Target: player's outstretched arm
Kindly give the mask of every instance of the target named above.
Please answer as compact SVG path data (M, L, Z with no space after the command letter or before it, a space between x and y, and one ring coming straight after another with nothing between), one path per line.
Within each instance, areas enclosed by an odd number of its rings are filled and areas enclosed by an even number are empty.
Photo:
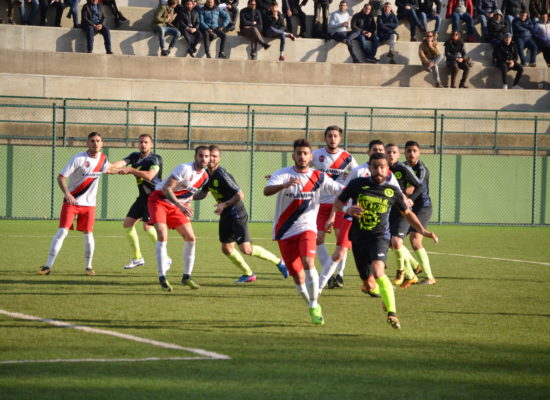
M421 223L418 219L415 213L408 209L401 212L403 216L406 220L416 231L420 233L425 237L432 238L437 245L439 240L435 233L427 231L425 229Z
M119 174L121 169L123 169L127 164L125 160L121 160L110 164L110 165L106 173L109 174Z

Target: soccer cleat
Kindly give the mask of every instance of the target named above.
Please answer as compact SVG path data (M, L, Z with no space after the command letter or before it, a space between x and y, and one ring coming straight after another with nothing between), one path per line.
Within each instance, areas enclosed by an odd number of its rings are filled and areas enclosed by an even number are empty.
M335 277L335 288L343 288L344 286L344 281L342 276L337 274Z
M145 262L143 258L137 259L132 258L129 263L122 268L127 269L132 269L136 267L142 266L146 263Z
M91 268L86 268L85 271L86 275L90 276L94 276L96 275L95 271Z
M395 278L391 281L395 285L400 285L403 283L404 279L404 270L397 270Z
M336 286L336 280L334 276L331 276L327 282L327 288L330 289L334 289Z
M51 273L51 269L50 268L46 266L43 266L39 269L38 274L41 275L49 275Z
M361 286L361 291L366 294L370 296L371 297L375 298L379 298L381 297L380 294L375 293L372 291L363 286Z
M400 329L401 327L400 322L396 315L392 313L388 313L387 323L393 328L396 329Z
M418 284L427 285L435 285L437 282L435 278L424 278L423 280L418 283Z
M289 274L288 270L283 260L279 260L281 261L277 264L277 267L285 279L288 278Z
M196 289L195 290L200 288L200 285L192 280L191 278L185 279L182 278L182 284L185 286L187 286L192 289Z
M420 263L414 271L416 275L419 275L422 271L423 270L421 264L420 266Z
M313 307L309 308L309 311L313 324L318 325L323 325L324 323L324 319L322 313L322 309L320 305L316 306L318 307Z
M418 283L418 278L416 275L411 279L404 279L402 284L399 286L404 289L408 288L413 285L417 283Z
M173 289L169 282L167 281L166 276L159 276L159 282L163 290L170 292L173 290Z
M256 277L253 273L252 275L242 275L239 279L234 282L236 283L249 283L254 282L256 281Z

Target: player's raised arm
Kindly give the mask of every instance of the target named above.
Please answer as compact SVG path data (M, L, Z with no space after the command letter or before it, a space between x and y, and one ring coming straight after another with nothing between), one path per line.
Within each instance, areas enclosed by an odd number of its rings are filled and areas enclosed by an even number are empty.
M402 211L402 215L413 228L424 237L428 237L433 239L436 244L438 244L439 240L437 236L432 232L426 231L416 215L411 210L407 209L408 210Z

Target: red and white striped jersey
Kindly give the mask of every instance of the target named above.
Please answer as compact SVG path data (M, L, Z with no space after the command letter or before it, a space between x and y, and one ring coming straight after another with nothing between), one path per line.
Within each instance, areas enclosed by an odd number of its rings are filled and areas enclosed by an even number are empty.
M109 163L107 158L104 153L99 152L95 157L91 157L87 151L76 153L65 166L59 174L67 178L67 186L69 191L76 198L76 205L83 206L95 206L99 177L109 169Z
M352 155L343 149L339 149L334 153L330 153L325 147L314 151L313 152L313 165L316 169L326 173L334 180L339 183L343 184L347 176L353 168L354 169L358 165ZM319 202L324 204L328 203L333 204L336 196L329 194L322 194Z
M158 184L155 188L163 198L165 197L162 191L163 187L170 177L174 177L177 181L177 183L173 189L174 194L179 200L183 204L191 201L194 193L198 191L208 180L208 175L205 169L196 169L194 162L179 164L170 174L168 177ZM169 201L166 198L165 201Z
M342 189L342 185L332 179L326 174L318 170L310 169L305 172L297 172L294 167L285 167L275 172L269 180L266 186L279 185L283 184L295 178L299 179L301 183L282 190L277 193L275 217L273 228L273 240L280 240L288 238L307 231L317 232L316 223L317 213L319 208L321 193L328 193L332 195L338 194Z

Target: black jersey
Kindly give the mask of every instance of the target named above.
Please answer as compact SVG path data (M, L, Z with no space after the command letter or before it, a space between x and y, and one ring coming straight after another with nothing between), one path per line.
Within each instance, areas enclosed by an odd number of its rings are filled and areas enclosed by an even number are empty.
M209 173L209 179L202 189L204 192L209 191L217 202L218 203L226 202L236 195L240 190L240 188L231 174L227 170L222 167L218 167L213 173ZM247 216L243 202L240 199L237 203L230 207L226 207L222 212L221 217L232 216L236 218L242 218Z
M407 207L403 200L402 195L397 187L384 183L380 186L370 177L366 178L359 178L353 179L337 198L345 203L352 198L352 203L360 206L365 211L358 217L354 217L348 238L352 241L357 240L367 239L374 236L383 236L389 239L389 214L392 206L401 211L405 211Z
M414 201L422 192L422 183L411 168L403 163L398 161L390 167L391 172L393 173L398 182L401 189L404 194L407 187L413 186L415 189L409 197Z
M414 200L413 211L415 212L421 208L426 207L432 207L431 199L429 195L429 171L425 164L421 161L419 159L416 165L412 166L405 162L405 165L409 166L414 172L422 184L422 190L420 195Z
M159 155L151 153L146 158L141 158L141 152L133 152L124 159L127 165L128 165L135 169L143 171L149 171L153 169L158 169L158 172L151 181L136 177L138 188L140 195L147 196L153 191L155 190L155 186L162 181L162 157Z

